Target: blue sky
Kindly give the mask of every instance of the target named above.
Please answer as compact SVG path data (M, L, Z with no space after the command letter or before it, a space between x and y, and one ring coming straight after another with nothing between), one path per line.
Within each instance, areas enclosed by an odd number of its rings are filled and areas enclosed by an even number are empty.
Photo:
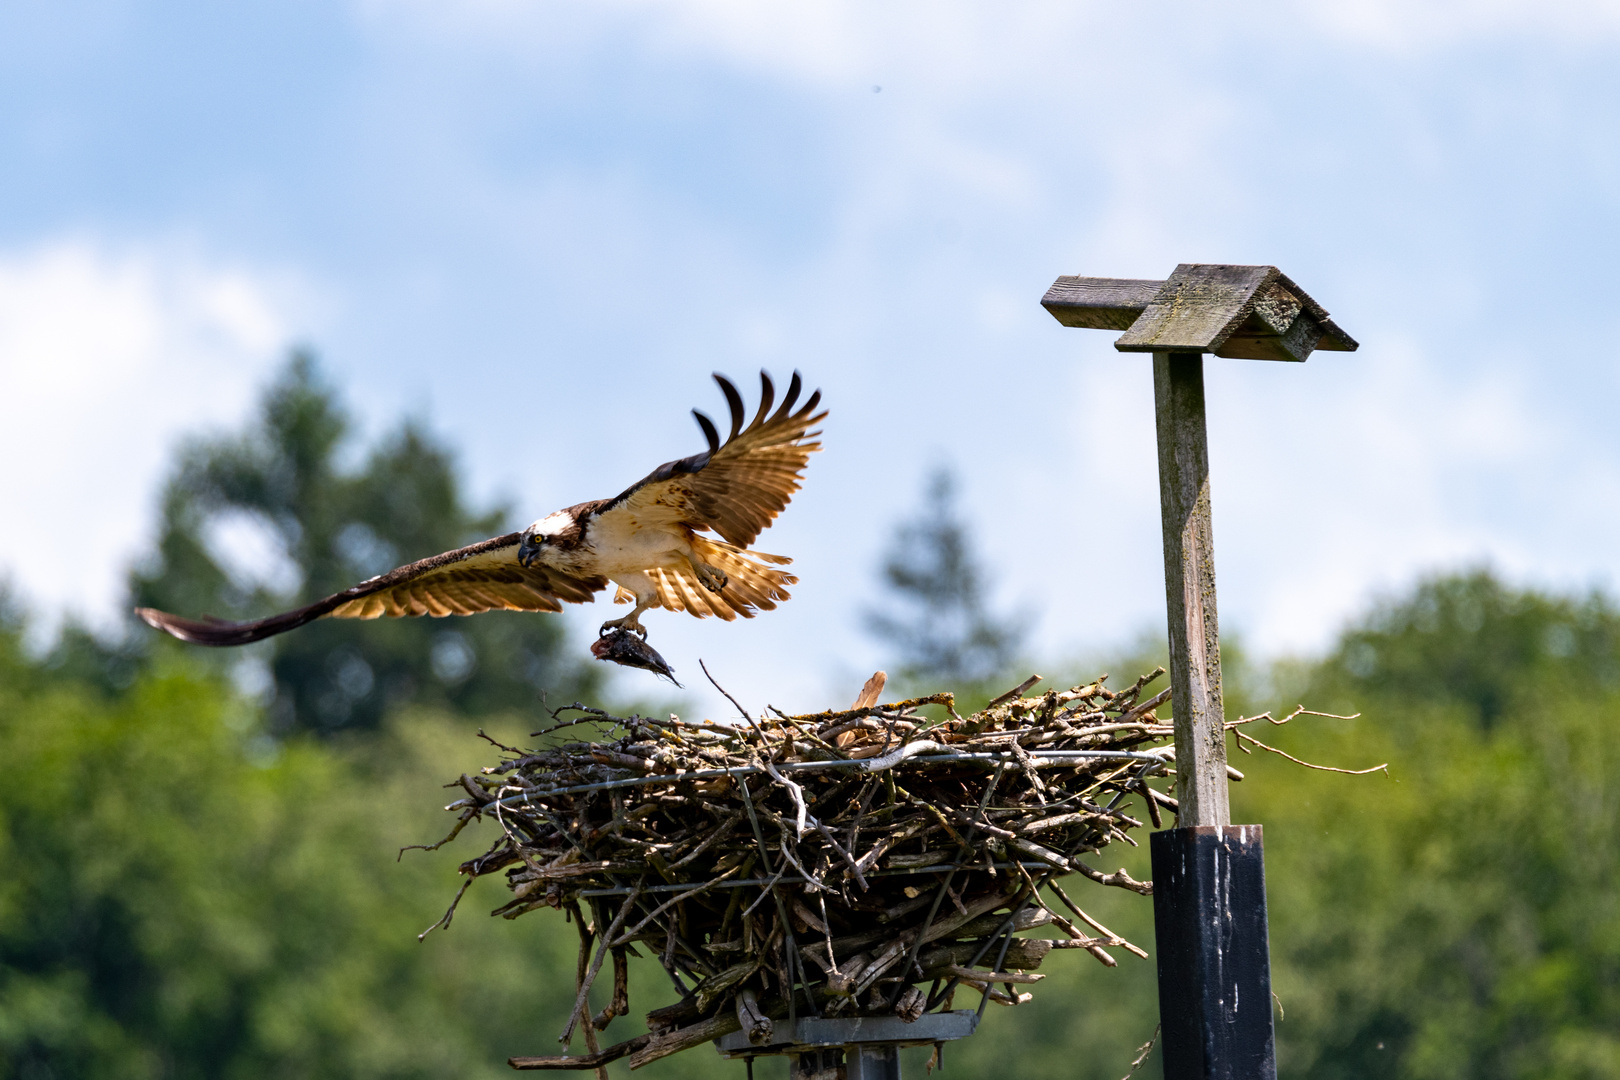
M795 557L802 581L791 604L749 624L658 618L654 640L683 674L702 656L752 699L813 708L854 692L880 652L858 629L885 540L936 462L955 466L1002 604L1036 612L1038 659L1051 663L1163 625L1148 360L1114 353L1109 333L1060 329L1037 304L1058 273L1163 277L1179 262L1276 263L1363 344L1298 366L1212 359L1207 370L1222 624L1268 655L1316 651L1371 597L1433 569L1488 562L1517 580L1562 588L1615 587L1620 503L1614 251L1620 222L1620 4L1610 2L1014 3L673 0L279 3L8 3L0 6L0 454L0 567L40 610L111 618L125 569L149 533L165 457L183 434L237 424L291 343L312 343L371 431L418 413L456 445L474 488L533 514L614 491L659 462L702 446L687 409L721 407L707 373L803 370L833 411L804 492L759 546ZM573 617L582 628L610 614L605 605Z

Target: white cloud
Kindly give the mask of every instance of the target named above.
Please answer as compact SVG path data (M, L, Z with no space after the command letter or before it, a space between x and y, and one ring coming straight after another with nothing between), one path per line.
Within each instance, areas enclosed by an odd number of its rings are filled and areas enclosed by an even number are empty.
M1307 653L1325 647L1341 624L1362 609L1370 592L1398 590L1422 574L1453 566L1490 565L1518 581L1564 588L1602 581L1620 568L1612 551L1580 540L1620 530L1620 504L1593 495L1620 488L1620 466L1603 431L1548 421L1558 407L1534 370L1519 364L1483 364L1465 380L1446 370L1431 350L1393 334L1355 355L1316 354L1304 368L1210 360L1210 416L1218 562L1222 569L1223 610L1263 653ZM1570 476L1570 462L1587 462L1586 475Z
M826 86L865 87L891 74L932 72L931 84L976 83L986 74L986 66L1027 68L1030 48L1052 48L1054 24L1071 25L1088 12L1090 5L1050 2L1004 6L916 1L878 5L842 0L806 5L761 4L747 0L617 0L583 7L518 0L490 0L450 5L411 0L361 0L357 5L363 22L377 32L390 35L401 29L440 42L457 42L518 57L604 33L635 35L666 56L697 55L794 80ZM1016 42L1026 45L1023 55L996 45Z
M1594 37L1609 39L1620 29L1620 4L1612 0L1312 0L1302 6L1330 35L1397 53L1415 53L1483 40L1508 37L1550 39L1575 44L1589 41Z
M52 613L71 609L102 623L112 618L129 562L152 536L155 492L172 448L181 433L218 426L243 413L256 387L288 341L298 290L274 275L214 262L187 251L161 245L115 246L71 236L0 254L0 455L8 466L0 474L0 564L30 602Z
M584 42L611 39L622 48L632 39L654 56L715 61L758 74L823 89L852 91L872 85L930 96L932 105L973 102L1037 74L1103 64L1117 73L1156 68L1167 56L1229 47L1239 39L1258 49L1349 46L1416 58L1437 50L1494 40L1557 42L1575 46L1612 40L1620 29L1618 0L1261 0L1215 7L1194 4L1110 5L1071 0L1028 0L999 4L951 0L895 0L881 4L842 0L795 6L749 0L608 0L588 6L520 0L483 0L447 5L418 0L356 0L362 22L374 32L475 49L530 64L538 52L568 52ZM1115 81L1099 86L1099 101L1118 107L1119 90L1139 110L1136 88ZM1090 48L1123 35L1150 42L1127 51ZM1048 106L1060 113L1069 102L1054 99Z

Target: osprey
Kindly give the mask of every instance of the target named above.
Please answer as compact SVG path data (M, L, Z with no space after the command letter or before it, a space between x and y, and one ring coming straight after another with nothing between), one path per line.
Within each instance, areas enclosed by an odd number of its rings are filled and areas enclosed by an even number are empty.
M185 641L212 646L243 645L273 636L323 617L371 619L383 616L466 615L495 610L560 612L562 602L584 603L611 581L618 586L615 603L635 603L628 616L602 624L601 633L622 629L647 636L639 616L653 606L728 621L774 608L797 578L777 568L791 559L746 549L798 491L808 455L821 447L810 428L828 414L817 411L819 390L795 411L802 385L796 371L779 408L771 413L776 391L769 376L761 371L761 402L746 429L742 398L728 378L714 376L729 405L732 426L724 445L712 420L693 409L709 450L664 464L615 497L581 503L552 513L524 529L411 563L293 611L250 622L187 619L145 607L135 612L149 624Z

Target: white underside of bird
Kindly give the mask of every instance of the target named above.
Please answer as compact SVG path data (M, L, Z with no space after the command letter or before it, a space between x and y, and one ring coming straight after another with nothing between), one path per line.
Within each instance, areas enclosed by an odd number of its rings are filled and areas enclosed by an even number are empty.
M634 600L635 608L628 616L604 623L603 629L620 628L645 632L638 618L644 610L662 605L660 582L688 569L703 587L716 593L722 590L730 577L722 570L701 560L702 544L694 544L695 537L666 522L646 523L635 512L592 517L585 525L582 543L574 550L561 550L553 544L543 545L538 560L562 572L580 576L599 574L621 587L616 601ZM559 510L531 526L531 533L551 538L563 535L576 525L570 512Z

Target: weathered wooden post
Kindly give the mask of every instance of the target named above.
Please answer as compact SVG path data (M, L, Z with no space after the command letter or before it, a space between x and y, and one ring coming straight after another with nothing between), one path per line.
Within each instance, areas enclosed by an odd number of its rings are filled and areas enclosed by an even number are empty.
M1213 553L1202 362L1204 352L1223 357L1304 362L1313 350L1354 351L1358 345L1332 322L1325 311L1273 266L1183 264L1165 281L1060 276L1041 301L1064 326L1126 331L1114 344L1122 352L1152 352L1179 810L1177 828L1154 833L1151 842L1164 1075L1169 1080L1266 1080L1276 1077L1261 826L1230 824Z

